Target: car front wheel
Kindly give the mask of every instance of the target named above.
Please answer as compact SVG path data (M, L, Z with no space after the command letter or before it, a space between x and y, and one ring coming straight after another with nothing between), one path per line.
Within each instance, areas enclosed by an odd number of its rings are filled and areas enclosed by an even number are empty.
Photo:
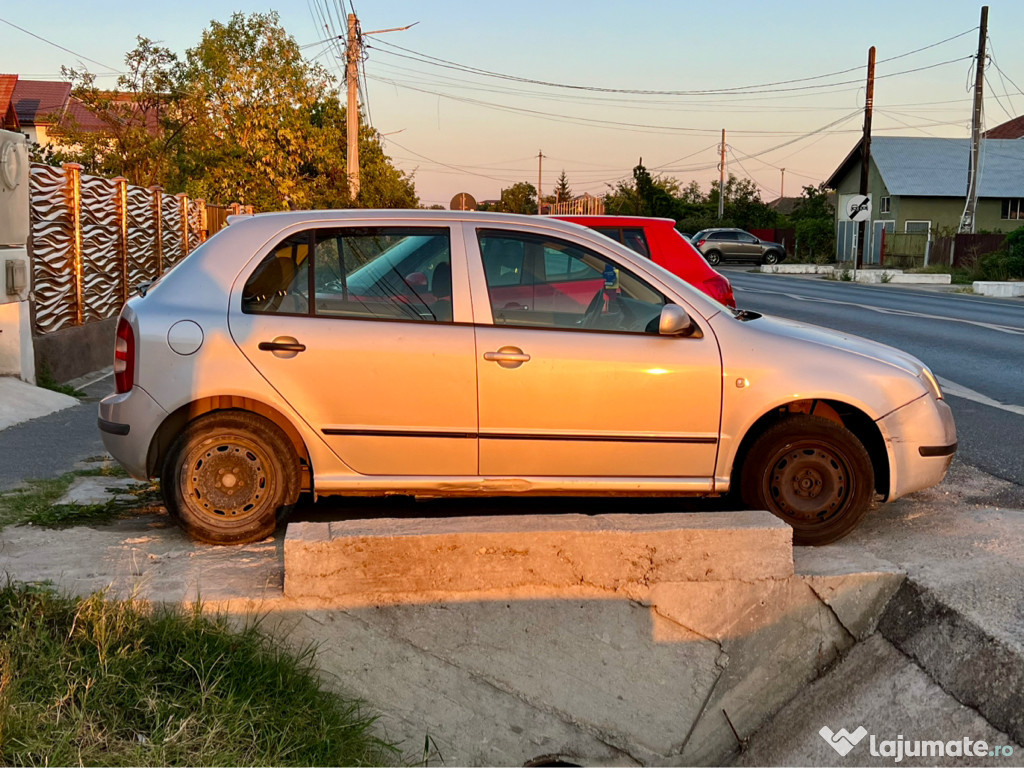
M713 250L706 253L705 256L706 260L710 265L715 266L719 264L721 260L721 252Z
M775 251L768 251L763 255L762 262L764 264L772 265L778 263L779 259L779 254Z
M796 415L776 424L759 437L750 449L741 471L741 493L745 504L752 509L766 509L793 527L794 545L822 545L838 540L855 528L869 508L873 497L874 473L870 457L861 442L842 425L814 416Z
M207 414L190 423L173 444L166 458L161 475L161 489L168 511L192 538L213 544L243 544L259 540L273 533L278 519L298 498L300 482L299 462L291 443L279 427L256 414L234 411Z

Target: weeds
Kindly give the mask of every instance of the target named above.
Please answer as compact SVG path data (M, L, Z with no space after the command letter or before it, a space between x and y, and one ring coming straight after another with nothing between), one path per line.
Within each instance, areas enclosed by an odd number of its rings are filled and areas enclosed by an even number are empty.
M0 494L0 529L8 525L30 524L53 528L60 528L78 525L108 523L142 510L147 510L160 503L159 485L155 483L142 483L130 488L119 488L115 497L105 503L88 505L68 504L61 505L55 504L66 492L76 477L90 476L107 477L126 477L124 470L117 466L104 466L88 470L81 470L63 475L59 478L26 481L26 486Z
M8 584L0 590L0 765L376 765L394 763L399 751L370 733L373 720L358 703L321 689L313 665L312 647L293 655L282 650L279 642L254 623L233 631L225 617L207 618L198 605L192 610L149 608L140 602L111 600L99 593L83 600L60 596L44 586Z
M37 372L36 381L37 386L43 388L78 398L83 398L86 394L70 385L58 383L54 378L50 369L44 363Z

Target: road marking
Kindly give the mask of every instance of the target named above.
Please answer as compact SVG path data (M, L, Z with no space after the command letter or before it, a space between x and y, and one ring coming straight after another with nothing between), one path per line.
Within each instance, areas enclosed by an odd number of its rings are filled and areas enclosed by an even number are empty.
M973 320L952 317L945 315L936 315L906 310L877 307L869 304L806 296L797 294L735 286L741 291L785 296L798 301L813 302L849 306L872 311L877 313L967 324L999 332L1015 335L1024 335L1024 328L996 324Z
M950 395L1013 413L1019 415L1024 415L1024 406L1019 405L1002 403L986 396L976 391L941 377L937 377L944 394Z

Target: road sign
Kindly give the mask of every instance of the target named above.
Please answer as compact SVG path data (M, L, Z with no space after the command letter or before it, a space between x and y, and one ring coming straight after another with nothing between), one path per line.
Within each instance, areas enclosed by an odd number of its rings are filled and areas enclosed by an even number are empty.
M872 209L872 201L870 193L869 195L852 195L846 196L843 208L843 212L847 220L858 222L870 220Z

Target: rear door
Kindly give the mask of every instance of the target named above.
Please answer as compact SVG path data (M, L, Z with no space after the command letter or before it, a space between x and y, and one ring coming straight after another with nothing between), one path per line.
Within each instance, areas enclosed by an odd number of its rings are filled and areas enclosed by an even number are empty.
M414 223L381 226L312 227L286 234L240 277L233 289L229 320L232 337L251 363L351 469L369 475L476 475L477 463L476 368L461 226Z
M717 344L708 327L692 339L657 335L657 321L666 298L658 289L606 255L559 236L538 235L510 228L465 224L476 325L480 450L480 473L485 476L636 477L692 478L696 489L710 489L716 460L721 402L721 361ZM531 275L533 294L564 297L548 303L520 298L513 307L507 284L514 246L522 256L521 264L542 263L558 272Z

